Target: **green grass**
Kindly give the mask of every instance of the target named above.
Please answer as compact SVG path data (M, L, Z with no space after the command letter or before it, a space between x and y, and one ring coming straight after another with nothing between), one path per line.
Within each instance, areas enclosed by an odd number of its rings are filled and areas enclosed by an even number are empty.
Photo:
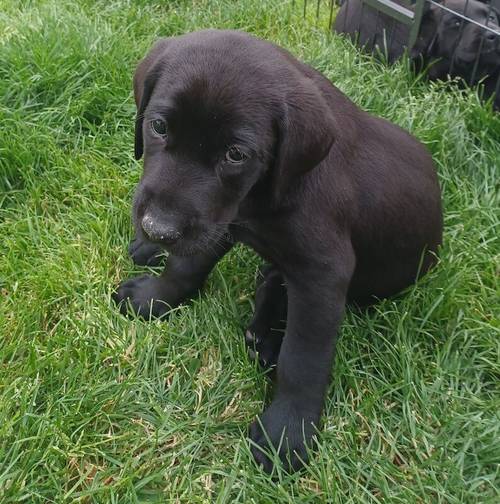
M447 84L428 84L411 76L405 63L387 68L359 54L349 43L326 32L323 13L318 28L312 10L304 21L300 7L290 13L289 2L247 0L187 1L34 1L2 0L0 16L0 503L81 502L375 503L492 503L500 500L499 299L499 218L500 116L481 104L473 91L461 92ZM203 297L176 311L166 323L123 319L110 302L110 293L120 280L136 272L125 252L131 235L130 200L141 169L132 156L134 111L130 84L135 64L157 37L207 27L241 28L277 42L322 71L359 105L410 130L431 149L439 171L445 210L445 239L439 266L403 296L383 302L369 312L347 312L317 452L307 469L291 476L279 471L272 480L253 464L246 439L246 427L262 409L268 385L264 375L247 359L242 334L251 314L255 272L259 261L249 249L237 248L215 269Z

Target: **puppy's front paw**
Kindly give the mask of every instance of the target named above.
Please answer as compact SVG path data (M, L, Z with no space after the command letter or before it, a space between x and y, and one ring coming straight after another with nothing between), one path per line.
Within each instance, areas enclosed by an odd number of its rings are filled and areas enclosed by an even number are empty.
M249 437L256 444L250 448L257 463L262 466L265 472L271 473L275 463L265 452L276 452L284 468L289 472L297 471L308 461L307 448L311 443L318 420L317 416L299 411L290 401L284 401L275 400L261 416L250 427Z
M252 360L257 360L262 368L266 370L274 368L276 366L283 337L282 333L272 333L273 329L269 329L267 334L257 333L250 328L246 330L245 337L245 342L248 348L248 354Z
M136 238L131 241L128 251L130 256L135 264L142 266L151 266L151 267L160 265L163 261L164 257L164 250L159 245L145 241L139 238Z
M161 317L172 308L178 304L177 300L173 296L169 296L164 284L164 280L160 277L156 277L148 275L144 275L124 281L112 295L113 299L119 307L121 313L125 315L131 315L130 310L134 314L146 319Z

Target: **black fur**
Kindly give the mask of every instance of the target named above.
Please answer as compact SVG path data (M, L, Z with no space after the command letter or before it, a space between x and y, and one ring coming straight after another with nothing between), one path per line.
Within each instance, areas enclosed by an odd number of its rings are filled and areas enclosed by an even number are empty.
M440 192L432 159L424 146L400 127L361 111L322 75L274 45L241 32L208 30L159 41L138 67L134 80L137 110L136 154L144 154L144 171L135 195L133 213L138 251L141 243L152 253L158 250L148 244L153 238L170 252L162 276L147 275L124 282L114 296L125 314L127 300L136 314L159 316L198 292L212 268L237 240L249 245L271 264L260 272L256 301L256 312L245 335L250 348L265 366L277 365L275 398L259 419L275 448L286 430L279 456L294 470L307 458L305 449L318 425L331 372L338 330L347 300L364 303L397 293L412 283L434 263L442 231ZM268 446L259 422L250 427L254 457L270 472L272 464L259 448ZM226 159L226 153L233 144L249 157L237 164ZM159 118L167 122L167 138L154 136L151 121Z
M440 2L449 9L460 13L499 32L495 35L468 21L462 21L455 14L444 11L437 6L426 3L418 38L410 53L411 58L417 71L428 68L428 78L435 80L444 80L449 76L462 78L471 86L481 81L484 87L484 97L488 98L494 93L500 74L500 14L496 7L474 0L444 0ZM334 31L348 35L368 51L381 51L391 64L403 55L409 39L409 27L398 22L383 13L379 14L368 5L363 5L362 0L346 0L339 11L334 24ZM500 89L494 100L494 108L500 108ZM475 72L476 58L479 50L480 54Z

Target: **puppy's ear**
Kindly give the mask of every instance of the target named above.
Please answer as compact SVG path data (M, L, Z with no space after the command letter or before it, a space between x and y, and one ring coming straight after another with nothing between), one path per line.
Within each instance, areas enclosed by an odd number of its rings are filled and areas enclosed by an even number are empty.
M438 26L441 15L441 10L437 7L427 2L424 5L424 10L421 21L420 28L417 38L409 54L411 60L416 66L417 71L422 70L426 62L426 58L431 57L436 46L437 38Z
M498 8L494 7L496 6L491 6L491 11L496 14L497 18L497 24L500 24L500 3L498 3Z
M142 157L144 148L143 131L143 116L159 76L159 72L152 69L147 75L144 81L143 90L139 104L137 108L137 114L135 124L135 144L134 149L135 159L138 160Z
M277 122L277 130L278 142L275 167L275 195L277 199L281 199L293 181L319 164L326 156L330 150L336 135L336 123L329 106L321 92L311 79L307 82L299 85L291 92L284 102L282 107L281 116Z
M160 73L159 61L167 47L170 39L166 38L161 40L156 43L144 59L140 61L136 69L133 80L134 88L134 96L137 109L137 113L135 125L135 157L138 161L143 155L144 146L142 130L143 126L143 115L152 94Z

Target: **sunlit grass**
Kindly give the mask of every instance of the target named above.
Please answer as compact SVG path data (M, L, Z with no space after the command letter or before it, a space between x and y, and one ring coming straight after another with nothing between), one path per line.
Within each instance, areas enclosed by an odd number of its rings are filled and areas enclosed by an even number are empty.
M4 0L0 14L0 497L1 503L37 502L292 502L401 502L495 502L499 497L500 427L499 410L498 174L500 163L500 117L481 104L474 93L415 80L404 63L388 68L360 54L347 42L325 31L326 11L321 11L319 23L311 10L303 20L300 3L245 0L67 2ZM413 289L366 312L349 311L344 324L317 453L306 470L292 477L280 472L273 481L253 464L245 437L248 424L262 409L268 384L264 376L246 357L242 334L251 313L255 270L260 260L242 246L231 253L212 274L204 295L190 306L179 308L167 322L146 323L121 317L108 297L119 281L135 271L125 252L131 234L130 199L141 168L132 158L134 109L131 80L135 64L157 37L208 27L244 29L282 45L318 68L360 106L408 128L431 149L438 167L445 207L445 240L439 265Z

